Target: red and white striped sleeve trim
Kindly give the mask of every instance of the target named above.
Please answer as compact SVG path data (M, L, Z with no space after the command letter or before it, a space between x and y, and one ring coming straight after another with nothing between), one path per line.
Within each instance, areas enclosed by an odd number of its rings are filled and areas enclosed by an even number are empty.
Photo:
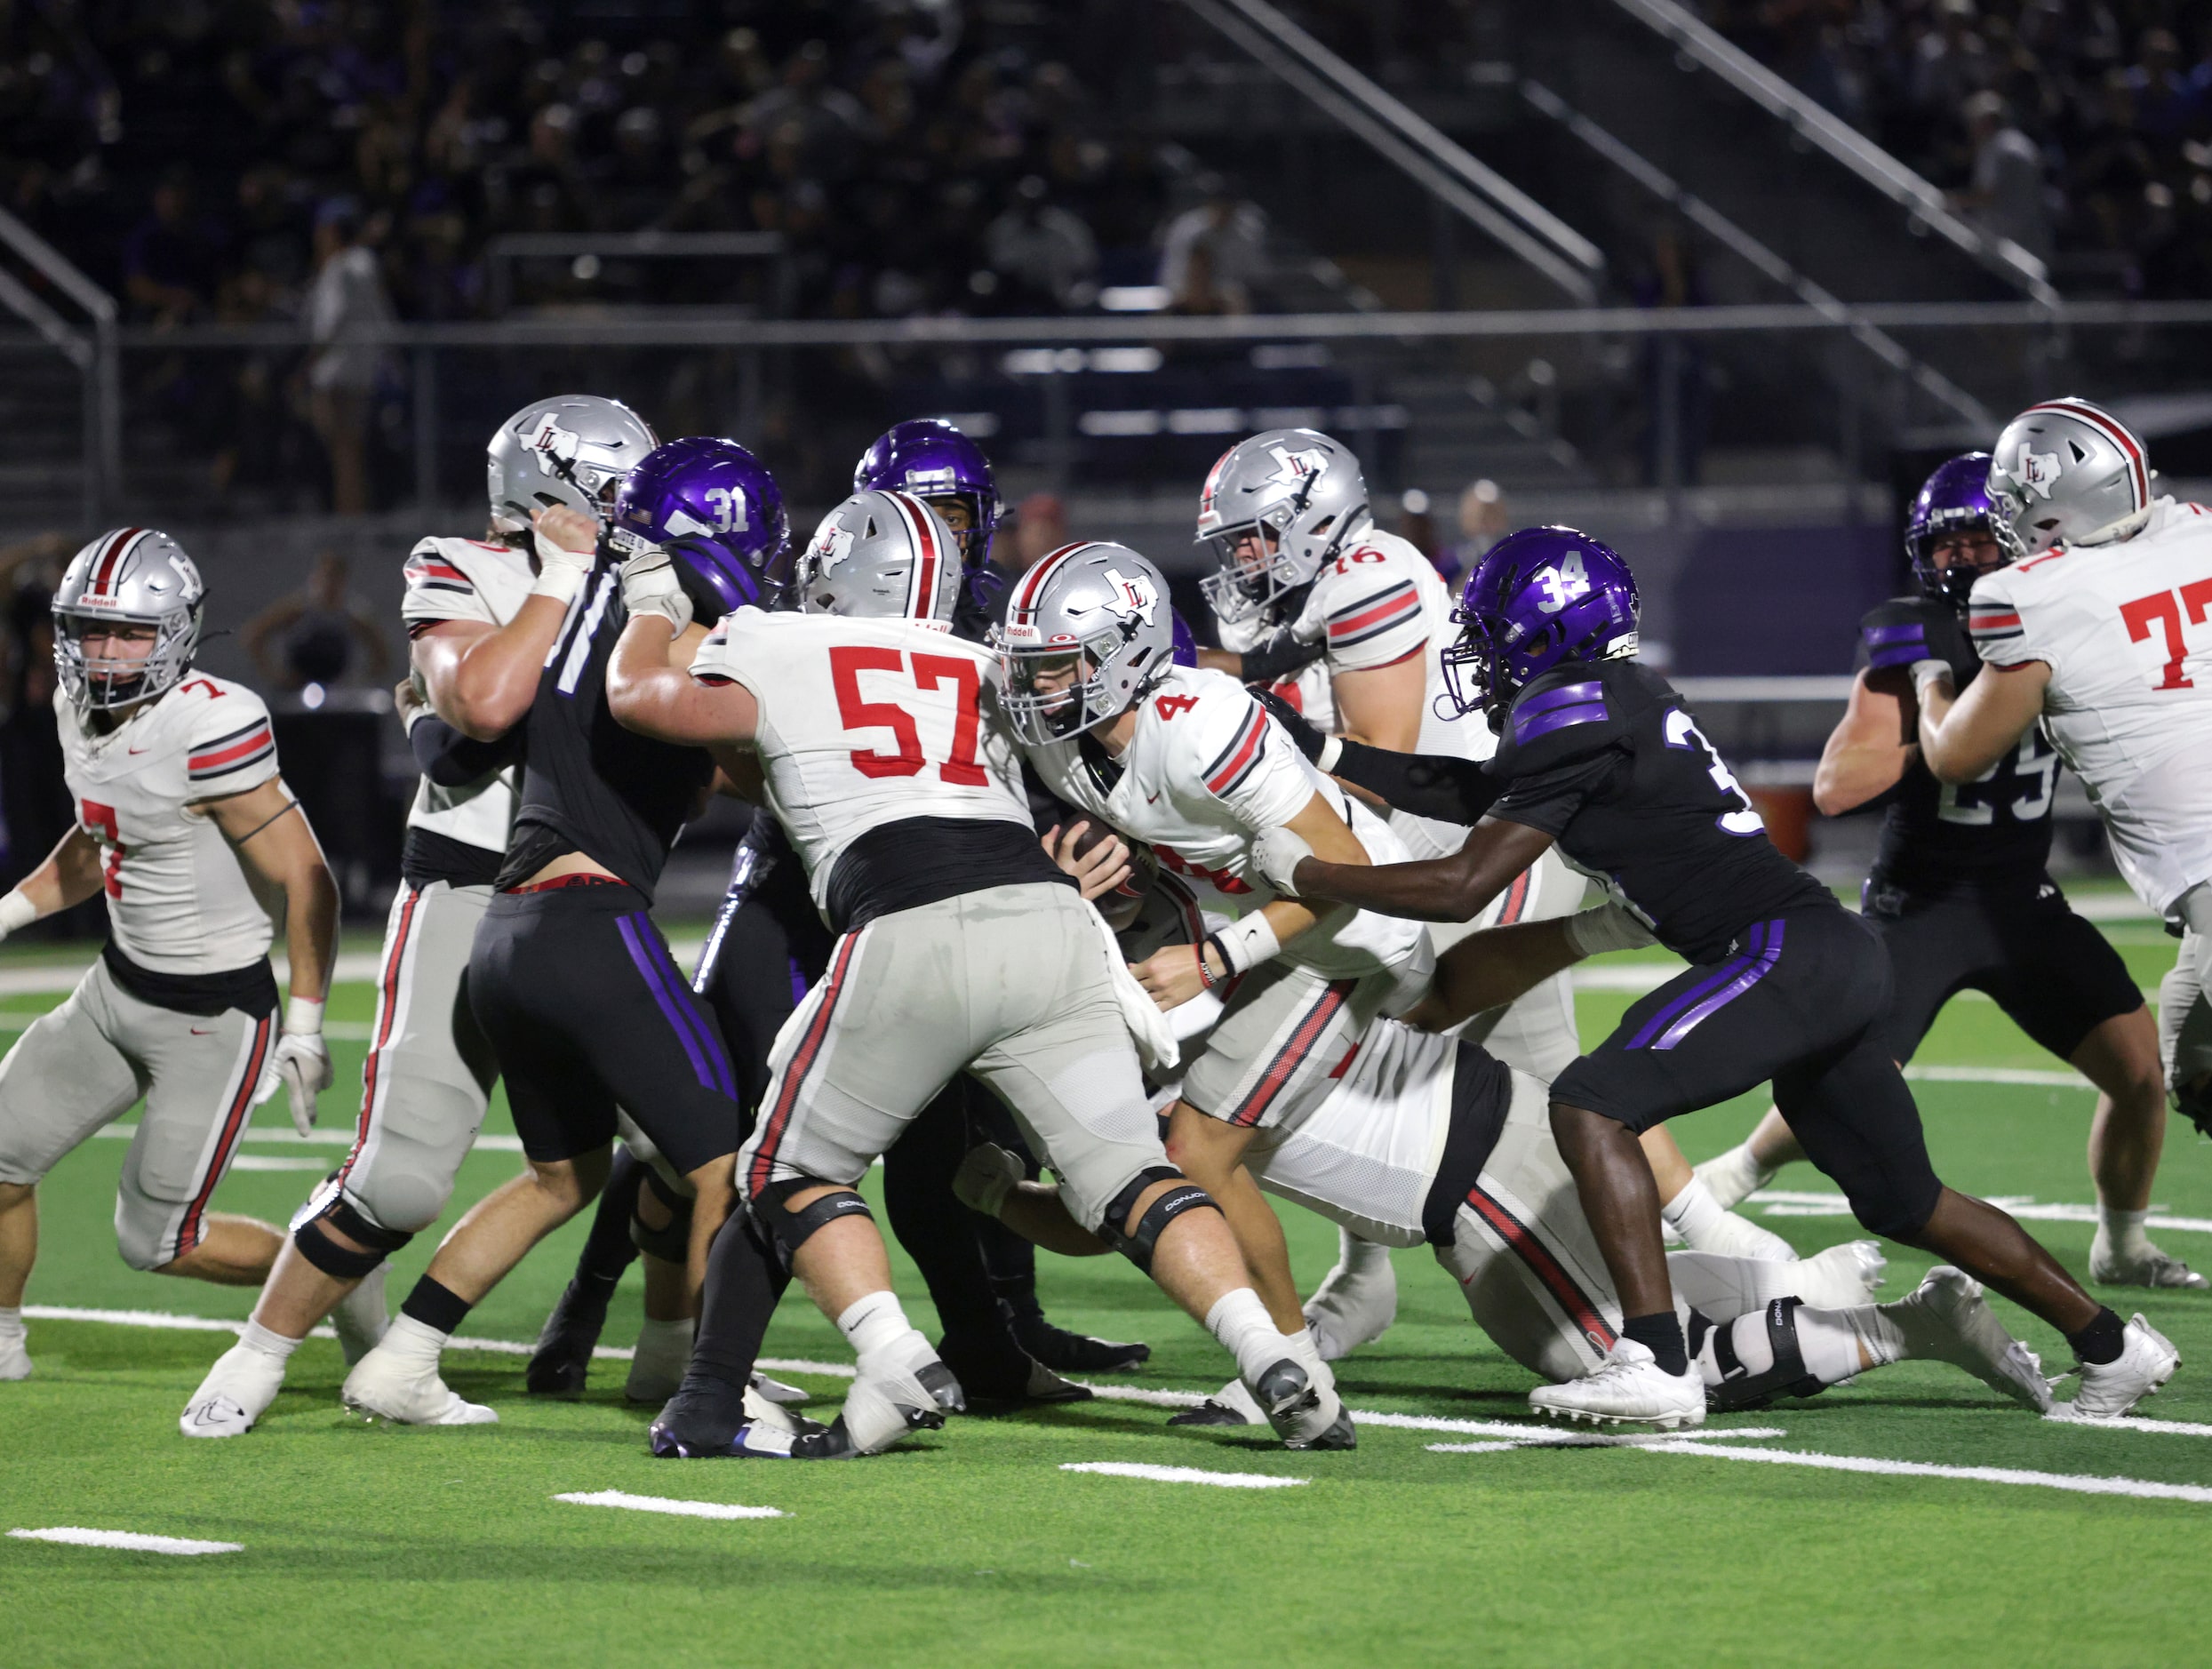
M1258 763L1262 755L1267 721L1265 711L1255 702L1247 701L1248 712L1232 740L1202 772L1207 789L1217 797L1226 798L1243 784Z

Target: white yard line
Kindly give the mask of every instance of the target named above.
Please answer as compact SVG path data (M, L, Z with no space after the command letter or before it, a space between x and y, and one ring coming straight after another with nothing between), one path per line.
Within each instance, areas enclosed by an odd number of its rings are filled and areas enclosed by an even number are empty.
M753 1520L787 1517L781 1509L641 1496L612 1489L592 1492L571 1492L553 1495L552 1499L575 1505L718 1520Z
M1842 1194L1821 1191L1761 1189L1747 1196L1746 1202L1762 1207L1762 1216L1818 1218L1850 1216L1849 1205ZM2000 1197L1992 1201L2017 1219L2094 1224L2097 1219L2096 1206L2066 1202L2038 1202L2030 1198ZM2171 1215L2154 1208L2145 1221L2148 1229L2212 1234L2212 1219Z
M217 1554L244 1551L244 1544L178 1538L153 1535L72 1527L10 1529L6 1534L12 1538L182 1556Z
M2002 1467L1967 1466L1693 1442L1668 1442L1641 1446L1646 1453L1697 1456L1735 1461L1761 1462L1875 1475L1944 1479L2043 1489L2088 1495L2111 1495L2212 1505L2212 1487L2114 1477L2050 1473Z
M1156 1481L1243 1489L1272 1489L1304 1486L1310 1479L1242 1473L1220 1473L1194 1468L1131 1463L1098 1462L1093 1463L1062 1463L1061 1471Z
M1505 1440L1467 1443L1431 1443L1424 1446L1433 1453L1488 1453L1523 1448L1636 1447L1685 1441L1778 1438L1787 1434L1782 1428L1694 1429L1678 1432L1657 1431L1611 1433L1580 1431L1572 1426L1534 1427L1496 1421L1488 1428L1506 1435Z
M351 1129L315 1130L303 1136L289 1127L250 1129L242 1139L249 1143L350 1148L357 1138ZM517 1136L494 1133L478 1135L473 1146L476 1151L520 1154L523 1146ZM94 1132L97 1138L128 1141L136 1136L140 1127L134 1123L118 1123L104 1127ZM269 1104L271 1115L280 1115L276 1103ZM276 1167L257 1166L249 1169L272 1169ZM303 1169L326 1167L299 1166Z

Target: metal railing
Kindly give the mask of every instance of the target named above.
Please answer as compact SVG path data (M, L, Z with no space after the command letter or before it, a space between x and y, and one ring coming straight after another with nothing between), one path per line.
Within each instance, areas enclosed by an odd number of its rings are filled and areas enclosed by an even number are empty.
M2041 260L2009 239L1990 237L1948 210L1942 192L1925 178L1755 60L1673 0L1612 0L1617 6L1787 126L1793 134L1822 151L1984 267L2040 303L2053 307L2060 299Z
M773 259L784 254L786 240L774 232L668 232L651 229L629 234L585 233L507 234L490 239L483 250L491 312L504 315L512 302L513 264L520 260L548 259L602 262L611 260L724 260Z
M1266 0L1183 0L1188 9L1403 172L1438 201L1474 226L1577 302L1594 304L1605 268L1597 245L1529 197L1369 77L1330 51Z
M82 491L85 521L97 523L117 494L121 475L122 405L117 304L108 293L18 217L0 207L0 243L86 315L90 332L79 331L15 276L0 268L0 304L24 320L41 339L61 352L79 373L82 381L84 436Z

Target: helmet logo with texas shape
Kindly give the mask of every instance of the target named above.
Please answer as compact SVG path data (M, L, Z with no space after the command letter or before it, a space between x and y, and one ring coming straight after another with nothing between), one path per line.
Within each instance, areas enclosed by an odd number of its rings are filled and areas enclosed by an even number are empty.
M1996 467L1996 473L2005 475L2021 489L2024 500L2033 496L2048 499L2063 467L2057 451L2040 453L2032 451L2024 439L2020 445L2017 460L2014 467L2007 468L2000 464Z
M1115 568L1110 567L1104 571L1103 578L1114 589L1102 606L1118 619L1124 620L1138 619L1147 626L1154 624L1158 597L1156 589L1148 577L1141 573L1126 577Z
M818 569L834 567L844 560L853 547L856 537L853 532L840 526L826 527L808 553Z
M549 458L572 463L579 452L580 438L575 432L563 427L554 412L548 411L542 414L527 443L533 450Z
M1276 474L1269 478L1269 483L1294 485L1307 476L1322 473L1327 467L1329 459L1325 452L1314 447L1293 451L1280 444L1267 449L1278 466Z

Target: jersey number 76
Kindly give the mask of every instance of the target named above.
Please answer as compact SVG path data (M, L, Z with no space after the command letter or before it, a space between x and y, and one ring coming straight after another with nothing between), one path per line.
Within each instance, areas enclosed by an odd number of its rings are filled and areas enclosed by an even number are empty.
M931 692L949 686L954 694L954 730L949 756L937 765L943 781L962 787L984 787L988 779L977 757L980 730L978 666L972 659L958 656L909 653L888 646L840 645L827 651L841 717L846 731L882 730L890 731L896 752L855 748L849 756L855 769L870 779L910 777L921 773L927 765L914 717L895 701L866 699L859 681L863 673L906 674L913 690Z

